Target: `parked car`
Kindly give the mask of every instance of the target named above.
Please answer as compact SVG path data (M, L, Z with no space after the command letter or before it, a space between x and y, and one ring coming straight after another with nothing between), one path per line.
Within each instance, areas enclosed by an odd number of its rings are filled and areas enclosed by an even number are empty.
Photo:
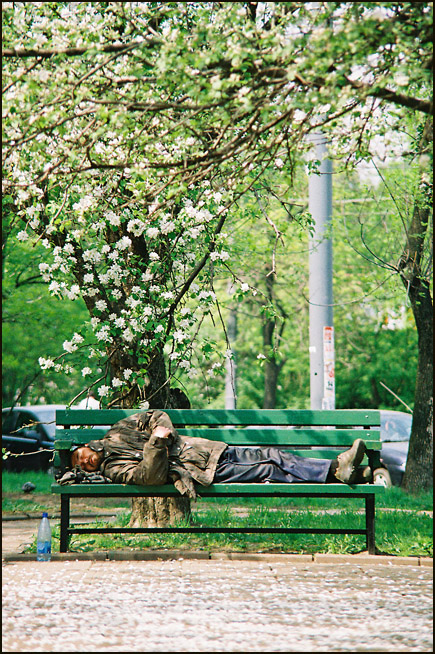
M402 482L407 459L412 423L412 415L401 411L395 411L381 410L381 436L382 446L380 458L384 468L380 468L374 472L374 483L382 484L387 487L394 485L400 486Z
M50 466L50 461L52 457L53 444L55 435L55 410L65 408L65 405L35 405L26 407L3 408L2 413L2 447L11 453L24 455L18 457L10 456L2 460L3 469L16 471L32 469L40 469L47 470Z
M2 447L9 452L23 456L10 456L2 460L2 469L18 471L31 469L35 470L40 469L47 470L51 467L52 451L54 446L55 430L55 412L59 409L65 409L67 405L55 404L51 405L38 405L9 407L2 410ZM110 425L94 427L98 429L110 429ZM73 406L72 409L78 409L80 406Z

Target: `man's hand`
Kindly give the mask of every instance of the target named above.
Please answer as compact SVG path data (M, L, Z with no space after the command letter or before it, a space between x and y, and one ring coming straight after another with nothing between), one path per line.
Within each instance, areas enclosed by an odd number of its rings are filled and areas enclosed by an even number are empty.
M153 429L152 434L154 436L160 437L163 438L167 438L171 436L171 431L169 428L162 426L158 426Z

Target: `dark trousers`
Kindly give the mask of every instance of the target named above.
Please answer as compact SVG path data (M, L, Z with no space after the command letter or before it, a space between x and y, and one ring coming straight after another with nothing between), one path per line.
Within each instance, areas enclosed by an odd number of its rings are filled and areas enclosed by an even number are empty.
M325 483L330 469L330 460L303 457L295 455L282 448L274 447L252 447L228 446L219 459L215 475L214 482L240 483L259 483L270 482L285 483L304 482Z

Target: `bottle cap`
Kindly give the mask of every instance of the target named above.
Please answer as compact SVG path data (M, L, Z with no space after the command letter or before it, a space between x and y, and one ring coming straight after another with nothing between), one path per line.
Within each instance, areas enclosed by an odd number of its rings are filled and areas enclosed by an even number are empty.
M43 517L48 517L48 513L47 512L43 512L42 517L45 518Z

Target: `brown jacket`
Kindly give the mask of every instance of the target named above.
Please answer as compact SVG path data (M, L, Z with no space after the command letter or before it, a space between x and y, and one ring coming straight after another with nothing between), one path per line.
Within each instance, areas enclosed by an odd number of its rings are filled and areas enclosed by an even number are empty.
M97 451L103 451L104 459L100 467L101 473L116 483L123 483L145 485L161 485L172 481L181 494L188 494L191 498L195 496L193 481L205 486L212 483L219 457L228 445L224 443L196 437L179 436L168 415L162 411L153 410L135 414L119 421L109 430L103 439L88 442L88 446ZM169 439L156 436L151 433L156 426L163 426L172 430Z

